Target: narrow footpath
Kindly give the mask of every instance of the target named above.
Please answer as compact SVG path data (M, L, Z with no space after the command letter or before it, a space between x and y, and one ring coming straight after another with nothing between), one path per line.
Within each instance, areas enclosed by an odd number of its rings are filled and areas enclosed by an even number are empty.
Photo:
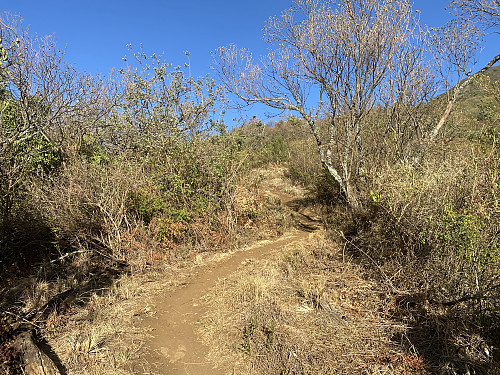
M297 231L266 244L237 252L218 264L200 267L187 284L167 293L157 304L157 313L155 318L143 321L144 325L152 328L154 337L150 343L150 358L145 359L156 366L160 374L180 374L199 375L221 374L220 370L215 369L204 358L209 349L200 342L195 333L196 324L206 311L200 299L210 291L216 284L218 280L226 277L237 270L239 266L248 259L257 260L295 241L302 239L310 233L303 231Z
M218 280L227 277L234 272L248 260L257 260L262 259L287 245L305 238L311 231L311 224L319 225L317 221L306 215L294 212L295 219L299 215L302 219L297 220L300 229L288 233L271 241L264 241L247 249L236 251L219 262L200 266L195 273L188 279L187 283L173 290L166 292L156 304L156 313L154 318L145 319L140 325L146 329L152 329L153 338L148 344L148 357L143 359L155 368L158 374L206 375L221 374L221 369L216 369L205 358L209 348L203 345L195 333L196 327L206 310L201 300L216 284ZM291 197L280 192L275 194L289 207L295 209Z

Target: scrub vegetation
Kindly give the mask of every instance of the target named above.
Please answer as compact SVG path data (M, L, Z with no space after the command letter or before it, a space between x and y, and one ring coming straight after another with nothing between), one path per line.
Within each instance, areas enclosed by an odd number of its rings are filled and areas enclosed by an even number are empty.
M455 20L437 29L424 29L409 1L361 0L343 1L295 0L291 8L268 20L264 36L271 49L261 60L233 45L214 51L215 77L192 77L188 66L171 66L161 57L131 45L123 66L107 76L90 75L67 64L63 52L52 38L30 35L17 15L0 14L0 374L21 374L29 368L24 351L17 343L26 333L39 349L47 353L57 372L72 374L121 374L153 371L143 361L147 337L135 326L136 321L154 314L154 300L163 291L185 283L198 265L227 254L255 240L276 238L296 227L305 228L296 215L303 216L316 232L265 259L250 261L210 291L204 300L209 309L197 331L210 348L208 357L221 373L296 374L309 373L500 374L500 129L500 54L475 74L470 74L484 33L499 33L500 11L497 0L454 0L449 4ZM229 129L223 121L225 109L261 103L284 112L281 120L268 124L255 117ZM285 196L295 196L293 203L282 204Z

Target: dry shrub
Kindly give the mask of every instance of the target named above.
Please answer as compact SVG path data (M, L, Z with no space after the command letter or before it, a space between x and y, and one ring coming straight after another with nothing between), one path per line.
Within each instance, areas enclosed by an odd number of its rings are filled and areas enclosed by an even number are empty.
M308 187L314 187L318 177L321 173L321 164L319 155L316 149L317 146L306 123L298 118L291 116L287 120L283 120L275 124L274 133L282 136L285 141L288 151L288 157L285 162L287 169L286 175L296 184ZM324 122L320 122L322 127ZM321 128L322 132L325 129Z
M386 219L386 223L380 221L371 228L381 233L388 232L395 235L391 246L385 239L381 247L374 244L380 237L363 238L378 257L377 251L402 265L407 262L427 260L435 266L441 265L439 280L426 277L423 285L418 280L420 288L433 290L434 298L443 302L483 292L493 292L484 288L497 276L492 265L499 261L500 251L497 239L499 203L498 199L499 165L500 161L495 153L485 153L471 145L457 145L467 147L464 152L454 153L445 160L431 160L422 165L398 165L381 173L378 178L372 196L375 205L383 214L378 218ZM438 288L433 282L441 283Z
M490 373L498 362L498 353L492 348L499 339L500 290L498 264L500 260L499 227L499 195L500 159L495 143L457 139L426 146L419 163L397 164L380 171L374 181L371 197L373 208L370 218L354 237L348 239L351 248L361 261L387 284L387 291L394 294L395 307L391 310L395 317L413 326L409 340L418 352L426 357L439 373L453 374L471 371L477 373Z
M129 193L146 181L139 168L131 163L122 163L118 160L109 162L109 165L90 162L74 154L64 165L56 176L48 177L42 180L34 180L30 185L30 204L33 210L40 212L44 222L50 229L54 236L53 246L59 254L61 260L68 261L73 259L75 264L85 265L84 253L90 259L99 258L102 265L115 262L123 264L136 261L124 251L122 242L126 241L126 235L133 227L127 218L126 205ZM137 254L137 258L144 258L143 254ZM82 273L89 271L83 268ZM54 261L57 256L52 256Z
M209 311L205 317L202 335L211 348L210 358L228 373L285 374L323 374L382 373L421 374L428 373L426 363L419 357L404 349L392 338L405 336L405 326L388 320L385 313L388 300L382 286L375 282L365 280L361 267L342 261L342 255L337 246L324 238L324 233L318 233L301 243L289 244L282 254L272 259L247 263L244 269L219 282L208 298Z
M227 211L235 209L228 204L235 188L226 185L233 185L232 162L214 154L199 159L196 165L190 162L194 153L204 153L204 148L191 145L192 149L179 156L175 163L170 159L163 161L152 156L143 160L127 153L96 160L95 156L72 154L57 175L40 180L34 180L30 187L30 202L33 211L39 212L55 238L54 243L62 254L76 250L95 250L107 256L132 265L134 271L140 271L163 262L172 260L187 248L197 252L215 248L221 249L230 245L230 234L234 228L233 219L236 215ZM198 170L205 170L207 164L220 163L203 174ZM220 171L231 172L217 175ZM176 186L171 185L175 179Z
M140 172L140 168L135 167L129 163L120 163L119 159L109 165L90 163L86 160L76 155L64 165L58 176L43 181L44 185L35 180L31 186L32 200L45 210L47 220L53 223L53 229L64 237L89 235L89 237L98 236L100 232L114 233L113 238L118 237L120 228L125 222L127 196L136 186L141 184L143 177ZM118 245L111 240L111 236L102 243L114 249Z
M301 140L292 140L289 142L290 156L287 161L288 171L289 169L288 175L292 180L294 182L306 186L313 184L317 175L321 172L321 166L319 156L315 150L315 146L314 141L310 136Z

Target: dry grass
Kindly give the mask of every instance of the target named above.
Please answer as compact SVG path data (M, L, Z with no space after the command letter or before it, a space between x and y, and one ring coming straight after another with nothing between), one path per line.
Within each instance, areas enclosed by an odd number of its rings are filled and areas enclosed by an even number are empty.
M17 286L3 291L0 297L13 299L17 296L19 306L12 306L10 313L17 317L34 314L31 325L46 342L67 373L92 375L111 374L136 374L139 368L141 374L155 373L153 367L144 361L145 345L150 336L150 331L141 327L141 320L155 315L155 302L164 292L183 284L199 265L220 259L223 254L217 253L206 253L191 257L180 258L173 264L157 267L141 274L124 274L111 280L101 287L92 283L88 288L80 287L91 283L73 278L50 280L42 280L32 277L17 281ZM65 292L70 291L72 287L76 287L75 292L67 296ZM61 295L67 297L61 301ZM54 297L57 301L53 303Z
M205 317L202 335L205 342L211 346L210 358L228 373L249 374L295 374L299 373L322 374L428 373L421 358L403 349L399 342L405 338L405 326L393 322L386 316L388 300L379 285L364 278L361 269L351 263L342 261L342 253L335 244L325 239L325 233L316 233L300 244L294 243L281 254L272 259L254 262L225 280L221 281L207 298L209 312Z
M259 186L262 193L271 198L280 198L279 194L285 193L292 198L303 198L306 194L305 189L297 185L292 184L290 180L285 177L288 173L288 169L280 165L270 165L265 168L254 169L251 173L251 175L255 181L259 181Z
M249 241L271 238L281 235L292 226L292 221L288 211L282 207L283 196L296 198L300 198L304 196L304 190L292 185L290 181L284 177L285 171L285 167L269 165L265 168L258 168L250 171L244 180L236 188L232 198L231 212L237 216L236 221L239 225L234 234L235 238L233 244L239 247L245 244Z
M358 263L364 265L366 272L385 283L387 290L395 295L388 312L395 318L409 326L406 345L424 356L435 372L441 374L462 374L466 373L485 374L498 373L499 355L495 347L499 337L499 283L498 264L500 251L499 242L499 157L497 144L486 137L479 139L472 137L440 140L421 149L420 157L410 163L400 163L383 166L372 182L370 217L348 239L348 249Z
M228 256L226 248L214 247L202 252L192 249L180 249L175 253L162 251L160 244L147 236L145 228L137 228L129 237L122 235L123 249L129 248L136 254L144 254L144 259L140 259L131 267L132 273L114 277L100 288L87 288L83 294L81 285L87 282L80 277L85 273L94 274L99 270L90 266L89 252L66 260L71 260L73 273L66 274L65 278L35 277L24 280L12 294L19 293L19 299L23 314L41 309L54 297L73 287L79 292L69 300L58 303L56 308L48 307L38 321L42 334L69 374L114 374L155 373L154 367L145 362L145 345L151 334L139 326L143 319L154 315L156 301L165 291L185 283L197 267L212 262L216 263ZM255 172L247 179L248 183L239 187L234 197L237 202L244 205L234 212L248 218L248 210L255 214L253 223L249 223L246 228L240 229L240 236L244 236L247 230L247 238L242 237L234 243L247 243L258 239L275 237L278 229L282 231L291 224L286 213L269 195L262 187L268 179L280 180L283 172L280 168L271 172ZM279 188L288 189L290 185L282 181Z
M152 305L149 296L154 294L154 290L161 286L157 283L149 283L142 279L122 276L108 292L101 296L93 294L87 304L82 307L74 307L66 316L54 316L54 320L47 323L46 338L70 374L128 374L127 368L129 361L136 358L147 337L147 333L135 328L134 322L152 313Z
M142 360L150 332L141 327L140 322L147 317L154 316L156 298L162 293L185 282L193 267L193 262L185 261L159 274L152 272L145 276L121 276L110 288L100 295L96 293L92 294L86 304L81 306L75 305L64 315L52 314L46 323L45 338L59 358L69 374L99 375L104 374L135 374L140 367L142 373L153 373L150 365Z

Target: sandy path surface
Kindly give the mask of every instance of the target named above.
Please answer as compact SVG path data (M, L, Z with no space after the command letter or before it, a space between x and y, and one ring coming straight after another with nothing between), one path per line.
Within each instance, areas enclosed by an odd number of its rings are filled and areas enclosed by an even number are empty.
M218 280L226 277L245 264L247 260L257 260L262 259L289 244L303 239L309 234L310 230L297 230L288 233L281 237L273 240L263 241L251 247L224 256L220 261L200 266L185 284L167 292L156 301L156 311L155 318L149 318L140 323L142 327L152 329L153 338L149 343L149 355L144 360L155 367L158 374L178 374L201 375L222 374L222 369L216 369L206 360L205 356L209 348L203 345L195 333L196 327L206 310L201 300L216 284ZM281 191L274 189L273 194L279 198L284 204L295 210L291 196ZM305 228L309 225L299 225L311 222L310 218L299 213L301 217L298 221L299 227Z
M215 264L200 266L195 274L189 279L188 283L174 290L167 292L156 304L157 313L155 318L143 320L142 326L152 328L154 337L149 344L150 354L146 360L157 368L159 374L221 374L221 370L216 369L204 358L208 350L198 339L195 333L196 325L205 312L205 308L201 302L201 298L208 293L210 288L214 287L219 279L226 277L236 270L249 259L261 259L290 243L300 240L307 236L310 232L302 231L295 231L272 241L265 241L248 249L235 252L219 262Z

